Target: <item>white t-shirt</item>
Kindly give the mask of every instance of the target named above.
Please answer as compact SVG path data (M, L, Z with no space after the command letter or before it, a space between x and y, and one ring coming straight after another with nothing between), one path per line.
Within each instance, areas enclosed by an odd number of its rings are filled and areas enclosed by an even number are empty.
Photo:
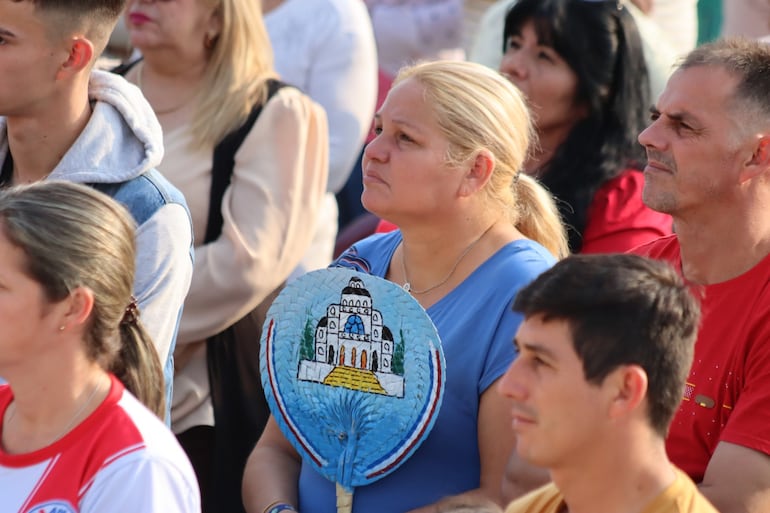
M62 438L43 449L26 454L8 454L0 448L0 513L137 513L152 512L175 513L200 513L200 495L194 472L185 454L170 431L113 377L111 390L100 406L86 419ZM0 386L0 419L14 397L9 385Z

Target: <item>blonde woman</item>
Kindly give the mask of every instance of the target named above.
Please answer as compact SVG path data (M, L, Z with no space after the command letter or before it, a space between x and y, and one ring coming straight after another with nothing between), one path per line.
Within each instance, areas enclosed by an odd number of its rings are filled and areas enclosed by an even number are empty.
M125 16L132 43L144 56L125 76L139 86L154 109L164 130L165 157L158 169L185 194L192 214L196 243L193 279L179 330L172 411L172 428L193 460L201 485L205 510L236 512L241 509L239 484L244 463L266 420L267 407L263 419L222 413L218 405L234 393L255 398L248 403L256 407L262 390L250 387L260 382L253 366L245 369L247 382L223 391L222 385L235 371L213 356L223 345L221 334L231 333L234 325L268 297L289 276L310 244L316 218L325 192L328 169L328 140L325 116L321 108L293 87L275 88L271 48L262 19L259 2L251 0L178 0L173 2L129 0ZM236 131L243 137L242 143L229 146L228 158L220 159L223 139ZM217 183L223 172L227 176L217 200ZM254 116L257 106L264 106L255 121ZM249 118L254 125L243 125Z
M533 133L525 102L514 86L497 73L481 65L461 62L439 61L402 69L375 120L376 138L366 147L363 164L363 205L374 214L399 226L401 230L364 239L345 252L335 263L386 278L408 290L429 313L441 337L447 365L446 393L436 424L427 439L407 462L387 477L355 491L353 511L434 513L443 497L461 495L466 499L484 498L500 503L503 471L514 439L506 414L507 408L494 386L515 356L512 341L521 318L510 309L517 291L567 253L566 237L553 200L533 179L520 173ZM334 486L301 461L271 418L248 462L243 487L245 506L250 513L262 513L270 504L274 511L322 512L335 502Z

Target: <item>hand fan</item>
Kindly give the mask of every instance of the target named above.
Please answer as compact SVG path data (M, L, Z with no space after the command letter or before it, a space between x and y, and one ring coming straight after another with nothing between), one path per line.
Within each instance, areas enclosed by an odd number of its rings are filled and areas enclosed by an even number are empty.
M328 479L337 484L337 513L351 513L353 488L369 484L393 471L413 454L432 428L442 401L445 378L445 363L436 329L425 311L413 297L396 285L383 279L348 269L332 268L312 272L288 283L269 309L263 330L260 359L262 382L270 409L282 432L307 462Z

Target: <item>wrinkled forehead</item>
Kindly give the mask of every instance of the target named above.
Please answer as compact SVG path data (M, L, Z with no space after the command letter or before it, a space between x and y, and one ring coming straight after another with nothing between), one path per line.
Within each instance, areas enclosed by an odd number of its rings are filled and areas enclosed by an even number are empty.
M682 112L698 118L723 117L731 113L735 98L735 93L739 80L722 68L714 66L697 66L688 68L680 68L671 75L663 91L657 100L656 106L662 113L675 112Z

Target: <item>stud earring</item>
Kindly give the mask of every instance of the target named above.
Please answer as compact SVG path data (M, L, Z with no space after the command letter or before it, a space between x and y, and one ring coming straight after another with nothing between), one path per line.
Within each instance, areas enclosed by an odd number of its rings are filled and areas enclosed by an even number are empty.
M215 43L217 39L217 36L211 36L210 34L206 34L204 40L204 47L209 50L213 48Z
M65 330L65 326L63 325L61 327L60 325L58 329L61 333L62 332Z

